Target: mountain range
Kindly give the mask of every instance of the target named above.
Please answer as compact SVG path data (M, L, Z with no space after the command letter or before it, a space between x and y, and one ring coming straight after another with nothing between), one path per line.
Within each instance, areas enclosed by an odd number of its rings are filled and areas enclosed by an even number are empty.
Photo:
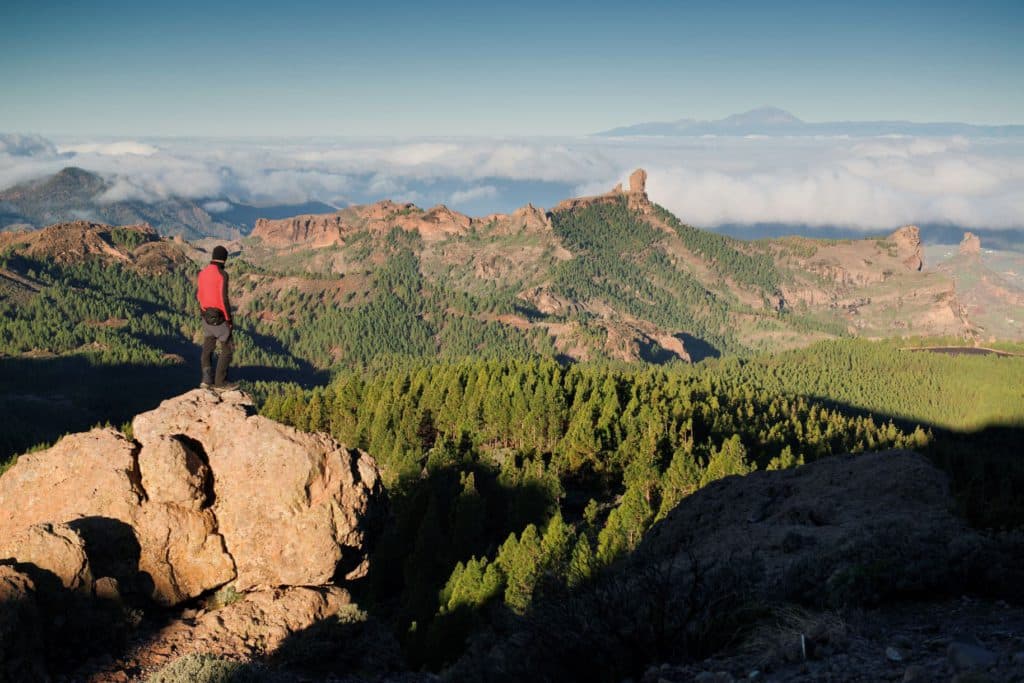
M247 332L265 342L252 346L253 357L281 367L320 369L365 363L383 355L539 354L573 360L601 359L667 361L798 347L831 337L948 337L975 342L1024 339L1024 287L1021 264L1008 255L997 265L970 233L955 256L927 266L918 228L907 225L887 235L857 240L817 240L795 237L746 242L689 226L647 198L644 171L636 171L628 185L596 196L568 199L547 210L529 205L508 214L470 217L440 205L428 209L388 200L327 213L258 220L250 236L228 241L235 301ZM50 260L65 267L98 259L139 274L138 289L153 286L144 278L169 277L153 305L182 316L192 305L187 277L194 262L204 262L214 241L168 240L146 226L127 228L78 221L33 231L0 233L0 248L8 260L1 273L8 300L30 301L46 284L33 279L40 268L16 259ZM93 338L81 330L137 318L134 313L92 311L88 321L65 314L82 344ZM169 320L164 332L149 330L138 340L158 355L179 353L179 343L162 345L153 340L176 339L186 318ZM5 353L74 351L76 345L48 348L49 331L0 350ZM170 286L182 300L164 300ZM118 346L124 341L115 336L103 344Z
M595 133L599 136L743 136L754 135L777 136L845 136L862 137L890 135L1012 137L1024 136L1024 125L977 125L953 122L866 121L806 122L787 111L772 106L765 106L716 120L698 120L686 118L674 121L637 123Z

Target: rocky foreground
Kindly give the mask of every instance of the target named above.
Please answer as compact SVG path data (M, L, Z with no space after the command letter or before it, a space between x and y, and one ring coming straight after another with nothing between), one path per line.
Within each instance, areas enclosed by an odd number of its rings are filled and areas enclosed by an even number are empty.
M238 391L221 395L195 389L133 419L131 439L109 427L66 437L51 449L21 457L0 480L0 559L0 645L0 680L40 680L123 641L149 611L195 603L188 620L175 620L154 638L147 662L194 652L226 653L236 656L271 651L290 634L336 613L351 600L344 583L367 572L367 536L372 533L382 489L375 462L365 453L342 446L325 434L305 434L256 415L250 400ZM224 608L208 614L196 599L219 595Z
M166 664L181 671L150 681L192 681L211 668L250 680L435 681L433 674L407 672L393 633L358 609L347 587L368 571L369 543L381 522L385 498L376 465L368 454L342 446L327 435L302 433L257 415L245 394L195 390L134 418L130 436L108 428L66 437L49 450L23 456L0 479L0 681L70 680L107 681L145 680ZM525 616L504 618L472 637L465 655L441 675L451 681L737 681L1023 681L1024 670L1024 543L1019 534L989 534L971 528L955 513L946 475L919 453L893 451L830 457L800 468L724 478L688 496L649 532L637 551L588 584L542 595Z

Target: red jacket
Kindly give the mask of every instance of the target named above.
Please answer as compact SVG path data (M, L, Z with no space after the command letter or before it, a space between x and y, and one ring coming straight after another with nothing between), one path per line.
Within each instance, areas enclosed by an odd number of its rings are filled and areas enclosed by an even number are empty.
M228 290L228 276L223 270L222 265L215 263L211 263L198 274L198 285L197 298L202 310L209 308L217 308L222 311L226 320L230 322L231 318Z

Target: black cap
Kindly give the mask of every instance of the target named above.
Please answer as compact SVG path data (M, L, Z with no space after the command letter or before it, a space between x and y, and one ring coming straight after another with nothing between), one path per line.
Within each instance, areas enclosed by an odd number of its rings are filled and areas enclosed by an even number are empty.
M223 246L218 245L213 249L211 261L214 262L224 263L226 259L228 254L227 249Z

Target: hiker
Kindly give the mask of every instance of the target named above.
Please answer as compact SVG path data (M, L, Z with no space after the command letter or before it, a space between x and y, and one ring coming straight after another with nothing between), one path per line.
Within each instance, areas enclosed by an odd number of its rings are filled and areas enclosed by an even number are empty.
M222 389L235 388L236 384L227 382L227 371L233 355L234 345L232 338L232 329L233 325L228 290L228 276L224 269L227 253L225 246L216 246L213 250L210 264L199 272L197 298L200 303L203 333L201 361L202 376L200 387L205 388L218 388ZM220 343L215 376L211 364L211 357L218 342Z

